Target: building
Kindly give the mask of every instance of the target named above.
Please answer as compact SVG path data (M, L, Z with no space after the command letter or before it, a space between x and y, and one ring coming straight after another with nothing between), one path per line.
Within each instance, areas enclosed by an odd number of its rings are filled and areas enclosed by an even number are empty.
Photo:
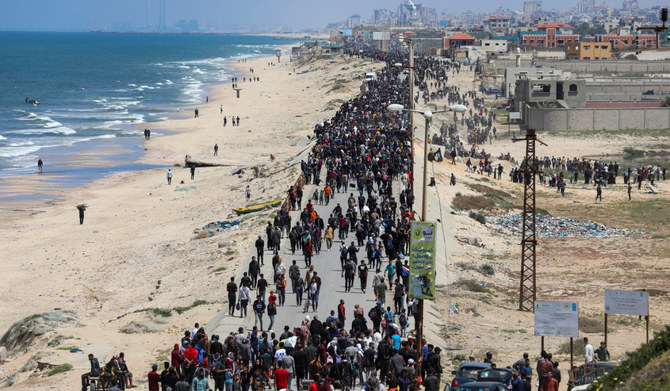
M471 46L474 44L475 38L467 33L459 32L447 38L444 38L444 49L452 49L459 48L463 46Z
M588 13L595 8L595 0L579 0L577 5L577 9L579 13Z
M486 52L503 53L507 53L508 49L508 42L505 40L496 39L496 40L491 39L487 40L482 40L481 45L482 49Z
M360 15L356 14L354 14L347 19L347 27L349 28L353 28L357 27L361 25L362 19Z
M524 7L523 12L526 18L526 19L530 19L532 17L536 14L542 11L542 1L540 0L528 0L524 1Z
M406 25L414 23L419 22L420 19L419 14L419 9L423 6L420 4L414 4L413 0L408 0L405 2L401 3L398 7L397 17L399 25Z
M639 9L639 7L638 0L623 0L623 10L626 11L634 11Z
M612 49L625 49L637 46L636 45L635 41L636 39L636 35L622 35L614 33L609 34L600 34L595 36L595 42L610 42ZM639 40L639 48L644 49L649 49L656 48L656 34L645 34L638 36Z
M508 33L510 26L510 19L504 16L500 16L493 14L483 21L484 30L489 32L493 35L505 35Z
M589 60L603 60L611 58L611 44L608 42L571 42L565 45L565 49L566 59Z
M567 44L573 42L579 42L579 35L575 34L572 34L572 26L561 22L548 22L536 26L537 31L532 31L520 32L520 44L533 47L543 47L552 48L563 47Z
M376 24L389 24L391 21L391 13L389 10L385 9L375 9L373 15L373 23Z

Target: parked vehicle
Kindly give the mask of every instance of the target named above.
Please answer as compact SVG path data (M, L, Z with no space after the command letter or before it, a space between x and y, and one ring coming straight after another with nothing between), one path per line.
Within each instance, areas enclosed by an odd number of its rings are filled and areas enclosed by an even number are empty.
M479 381L475 382L468 383L459 388L459 391L509 391L507 386L497 382L482 382Z
M477 378L477 382L496 382L508 385L514 371L510 369L506 368L490 368L479 371Z
M469 383L474 382L477 380L479 372L485 369L491 368L491 363L473 362L463 362L459 367L457 371L452 371L452 375L455 376L451 383L451 391L460 391L463 389L461 387Z

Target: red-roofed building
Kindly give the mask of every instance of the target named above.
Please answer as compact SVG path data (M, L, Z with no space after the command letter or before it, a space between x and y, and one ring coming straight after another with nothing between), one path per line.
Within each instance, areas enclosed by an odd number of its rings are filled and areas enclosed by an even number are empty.
M610 42L613 49L623 49L630 48L635 46L635 35L623 35L617 32L613 32L609 34L599 34L595 36L595 42ZM641 34L639 37L639 48L646 49L656 48L656 34Z
M562 22L545 22L547 23L538 24L536 27L538 31L520 32L520 43L527 46L538 47L545 47L549 48L564 47L569 43L579 42L579 35L575 34L572 34L572 26Z
M444 38L444 49L451 49L458 48L464 46L469 46L474 44L475 38L467 33L460 32L454 34L448 38Z
M484 25L484 30L494 33L498 33L503 35L507 34L510 27L510 18L503 16L499 16L494 14L488 18L483 21Z

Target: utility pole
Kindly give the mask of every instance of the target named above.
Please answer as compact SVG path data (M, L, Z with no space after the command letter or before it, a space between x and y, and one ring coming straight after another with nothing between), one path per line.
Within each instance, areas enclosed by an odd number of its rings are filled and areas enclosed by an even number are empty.
M536 248L537 244L536 235L536 196L535 192L536 186L535 178L538 173L536 161L536 141L546 146L546 144L536 138L535 129L527 129L525 138L519 138L511 139L515 142L520 141L526 141L526 152L523 170L524 194L523 212L522 216L521 267L519 301L519 310L533 312L536 299Z
M409 114L410 138L411 142L410 146L412 155L410 171L412 178L411 185L411 193L414 197L414 166L415 166L413 158L414 154L414 123L413 118L414 114L412 110L414 110L414 62L413 43L411 38L407 38L409 54L409 106L408 104Z

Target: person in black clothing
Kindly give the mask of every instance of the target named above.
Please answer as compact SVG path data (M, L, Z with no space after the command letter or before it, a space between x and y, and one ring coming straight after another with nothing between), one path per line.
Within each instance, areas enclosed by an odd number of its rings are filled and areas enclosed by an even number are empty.
M362 292L365 293L367 285L368 268L363 259L358 267L358 275L360 282Z
M231 276L230 281L227 285L228 298L229 302L229 315L233 316L234 314L236 302L236 294L238 289L237 285L234 281L236 277L232 277Z
M213 354L218 352L222 354L223 354L223 345L219 340L219 336L217 335L213 335L211 339L213 340L210 344L210 353Z
M251 288L256 288L258 275L260 274L260 266L257 260L256 261L256 257L252 257L252 259L249 265L248 272L249 275L251 279Z
M83 224L84 220L84 215L85 211L87 208L87 206L83 204L79 204L81 205L77 205L77 207L79 214L80 225Z
M93 354L88 354L88 358L90 362L91 368L89 372L85 373L81 376L82 384L82 391L86 391L90 383L90 377L99 377L101 373L101 368L99 362L97 358L95 358Z
M264 264L263 259L263 253L265 244L261 236L259 234L258 238L255 243L255 246L257 250L257 255L258 263L259 261L261 266L265 265Z
M348 260L341 273L341 274L345 279L345 292L349 292L351 288L353 285L355 273L355 268L351 260Z
M256 290L257 288L257 295L260 296L263 301L265 301L265 296L268 285L268 281L264 279L264 275L260 273L260 278L257 283Z
M383 383L389 378L390 360L392 356L393 352L393 348L391 342L391 337L387 334L385 338L379 345L378 350L378 358L380 370L380 375L379 380Z
M309 364L309 360L305 351L302 345L298 345L296 349L297 349L293 354L294 361L295 367L295 375L298 389L301 389L302 381L305 377L307 373Z
M194 180L195 170L195 165L191 165L190 168L191 180Z
M251 280L247 272L244 272L240 282L240 286L252 287L251 286Z

